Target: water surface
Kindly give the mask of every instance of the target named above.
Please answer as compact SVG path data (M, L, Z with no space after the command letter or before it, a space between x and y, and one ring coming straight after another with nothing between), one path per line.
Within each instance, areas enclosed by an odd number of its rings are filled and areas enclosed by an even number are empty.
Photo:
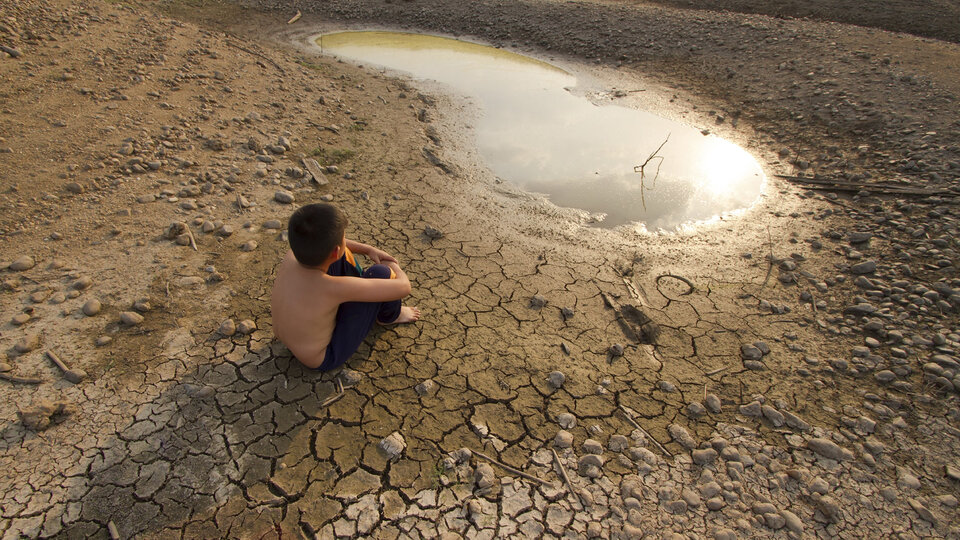
M526 190L546 194L554 204L606 215L603 226L642 223L649 229L671 229L684 222L704 220L751 205L759 195L764 176L761 167L749 153L733 143L714 136L704 136L698 129L646 112L614 105L600 106L567 90L577 85L576 78L562 69L529 57L491 47L436 36L386 32L344 32L321 36L317 41L324 53L404 72L416 78L437 81L472 99L481 111L475 127L478 150L490 169L499 177ZM644 177L633 171L669 137L668 141L646 168Z

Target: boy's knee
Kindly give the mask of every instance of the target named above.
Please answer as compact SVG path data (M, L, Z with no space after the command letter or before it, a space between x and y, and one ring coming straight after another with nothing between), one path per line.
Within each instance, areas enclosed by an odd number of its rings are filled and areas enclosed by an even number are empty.
M363 278L389 279L393 277L393 270L385 265L379 264L375 264L366 269L363 274Z

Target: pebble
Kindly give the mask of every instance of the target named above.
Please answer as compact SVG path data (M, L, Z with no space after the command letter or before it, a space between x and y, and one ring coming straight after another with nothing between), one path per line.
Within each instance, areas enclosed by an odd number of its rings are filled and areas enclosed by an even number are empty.
M72 289L77 290L85 290L92 285L92 279L87 276L82 276L75 281L71 286Z
M850 271L854 274L860 275L865 274L869 274L875 272L877 268L877 261L869 260L854 265L850 267Z
M807 443L808 448L821 456L839 461L845 460L849 460L853 458L852 452L841 447L832 441L824 438L812 438Z
M696 449L692 451L692 456L693 462L699 465L707 465L713 463L717 459L718 455L717 451L712 448L705 449Z
M384 451L391 460L398 458L407 446L404 439L400 433L395 431L380 441L379 445L380 449Z
M547 300L543 296L539 295L534 295L530 301L530 307L534 309L541 309L547 304Z
M686 428L678 424L670 424L668 427L668 431L674 441L675 441L685 448L689 450L696 448L697 444Z
M31 320L31 315L26 313L21 313L12 317L11 324L15 326L20 326L27 323Z
M629 439L625 436L620 434L613 434L608 441L608 447L610 451L618 453L623 451L628 448L630 443Z
M704 400L705 405L711 412L716 414L720 413L722 409L722 405L721 401L719 397L713 394L708 394Z
M762 414L762 407L759 401L753 401L753 402L740 406L739 409L740 414L750 417L760 417Z
M548 375L547 379L548 383L552 388L556 389L560 389L563 385L565 381L566 377L562 372L558 371L553 371Z
M557 416L557 421L560 426L565 429L571 429L575 427L577 423L576 417L570 413L562 413Z
M270 230L278 230L283 228L283 223L279 220L269 220L263 223L263 228Z
M131 311L124 311L120 313L120 318L121 322L127 325L133 326L141 324L144 321L144 317L138 313Z
M703 417L706 413L706 408L701 403L697 402L693 402L687 405L687 413L690 417L695 418Z
M257 242L253 240L244 243L240 246L240 250L244 252L250 252L256 250L258 246Z
M36 264L35 260L30 256L25 255L18 258L11 263L8 267L10 270L17 271L21 271L28 270L34 267Z
M614 357L621 357L624 353L624 349L623 345L619 344L612 344L609 349L610 354Z
M237 326L237 332L242 335L248 335L257 329L256 322L250 319L245 319L240 322Z
M95 345L99 347L102 346L106 345L112 342L113 338L109 336L99 336L95 341Z
M15 352L22 354L35 350L40 346L40 334L28 334L14 344L14 348Z
M423 396L433 393L437 386L437 385L432 379L428 379L423 381L416 385L414 389L418 395Z
M284 204L292 204L295 200L294 195L288 191L282 190L277 190L274 195L274 200L279 203Z
M423 232L426 237L432 240L435 240L443 237L444 233L440 230L430 225L426 225Z
M339 375L344 386L344 387L348 387L353 386L357 384L362 380L363 376L362 374L354 370L347 368L343 368Z
M565 430L560 430L556 435L554 441L554 446L558 448L571 448L574 439L572 434Z
M602 475L601 470L604 464L604 460L602 456L597 454L586 454L578 459L578 473L582 476L596 479Z
M742 359L747 360L760 360L763 356L762 351L757 347L751 344L743 344L741 347L741 355Z
M218 329L218 334L225 336L233 336L237 331L237 327L235 322L231 319L225 319L221 324Z
M585 453L590 454L603 454L603 445L599 442L593 439L588 439L583 442L582 448Z
M102 306L101 302L95 299L91 299L83 304L82 308L82 312L87 316L94 316L98 314L101 310Z
M671 393L676 392L677 389L675 385L668 381L662 380L658 382L658 388L662 391L666 393Z

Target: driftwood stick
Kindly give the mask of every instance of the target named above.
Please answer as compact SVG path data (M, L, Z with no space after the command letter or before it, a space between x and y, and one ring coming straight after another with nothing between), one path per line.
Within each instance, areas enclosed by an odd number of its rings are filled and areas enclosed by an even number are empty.
M0 373L0 379L6 380L10 382L16 383L27 384L40 384L43 382L42 379L35 377L22 377L5 373Z
M337 392L341 394L344 393L344 389L343 384L340 378L338 377L334 379Z
M623 405L620 405L619 408L627 419L635 428L639 430L657 446L663 453L671 458L674 457L672 453L668 451L665 447L636 421Z
M558 454L554 448L551 448L552 455L561 477L569 490L580 504L582 508L585 507L579 494L573 487L568 475L565 467L562 463Z
M288 25L296 22L301 18L302 14L300 10L298 10L296 14L287 22Z
M543 485L553 487L552 483L541 479L537 477L524 472L503 463L479 451L473 450L473 454L490 462L511 473L526 479L537 482Z
M198 250L194 235L190 229L189 225L187 225L185 229L185 232L188 236L190 244L190 246L194 251L198 251Z
M705 375L710 376L711 376L726 370L729 369L729 366L724 366L719 368L718 368L705 373Z

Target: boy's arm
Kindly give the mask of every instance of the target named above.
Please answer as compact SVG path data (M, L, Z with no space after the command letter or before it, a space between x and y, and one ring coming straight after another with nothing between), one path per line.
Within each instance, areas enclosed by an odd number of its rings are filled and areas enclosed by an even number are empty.
M392 262L396 263L397 261L394 257L383 251L365 244L346 239L346 246L351 251L358 254L363 254L375 264L383 264L388 262Z
M411 285L407 276L395 262L386 262L385 264L394 271L397 277L390 279L384 279L344 277L334 277L337 281L337 292L340 302L384 302L402 299L411 293Z

